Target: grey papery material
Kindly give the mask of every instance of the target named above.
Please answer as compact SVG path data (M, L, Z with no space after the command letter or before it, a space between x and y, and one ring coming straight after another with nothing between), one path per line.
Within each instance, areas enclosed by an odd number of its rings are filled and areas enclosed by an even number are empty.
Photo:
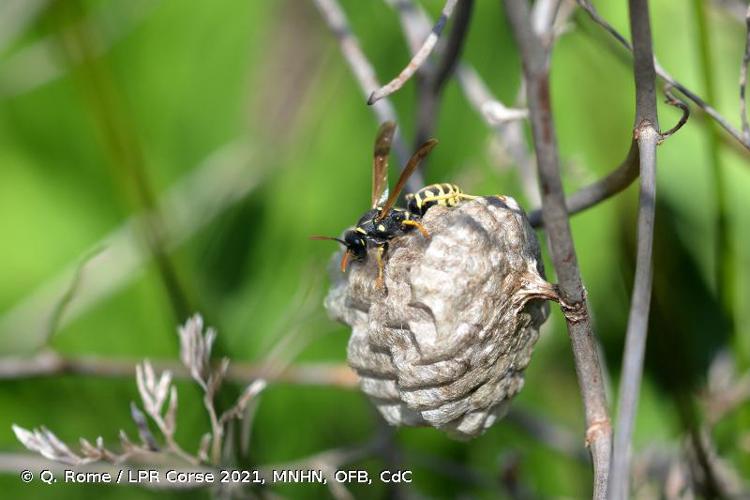
M361 377L361 388L373 401L387 421L394 425L431 425L459 438L467 439L480 434L506 413L511 398L523 387L523 371L529 362L540 326L547 318L548 308L544 300L558 298L554 287L545 281L538 242L526 216L511 197L488 197L462 203L452 208L433 206L421 221L432 237L426 239L416 230L390 241L385 270L385 289L376 287L377 266L373 254L361 262L353 262L345 275L332 265L333 284L326 300L326 308L332 317L353 327L348 349L348 361Z

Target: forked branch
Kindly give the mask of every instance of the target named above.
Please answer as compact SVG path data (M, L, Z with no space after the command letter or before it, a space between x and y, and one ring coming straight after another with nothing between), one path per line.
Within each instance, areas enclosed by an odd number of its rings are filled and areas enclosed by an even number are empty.
M607 406L600 362L572 238L561 180L558 153L550 100L548 54L542 41L534 32L531 25L529 7L526 1L505 0L505 9L521 54L528 99L529 113L537 158L540 189L542 193L542 214L549 239L550 252L559 282L559 293L567 311L577 312L566 316L584 408L586 424L586 440L591 452L594 469L594 498L601 499L606 497L611 451L611 427Z
M617 426L615 433L609 497L615 500L625 500L628 496L630 469L631 443L637 406L645 352L652 287L653 263L652 257L656 186L656 149L660 139L656 103L656 75L652 45L648 0L629 0L629 7L631 31L633 43L634 63L633 67L636 91L636 113L634 135L638 145L640 172L640 190L638 219L636 269L624 349L622 374L619 395Z
M399 90L418 70L428 59L435 47L443 31L448 20L452 14L459 0L447 0L438 20L422 45L404 69L392 80L384 86L372 92L368 98L367 105L372 105L381 99L390 95Z

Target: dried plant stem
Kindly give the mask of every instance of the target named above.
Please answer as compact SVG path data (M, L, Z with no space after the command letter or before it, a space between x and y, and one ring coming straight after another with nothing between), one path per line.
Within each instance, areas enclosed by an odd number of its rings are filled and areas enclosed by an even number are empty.
M220 463L221 453L221 449L223 441L224 428L220 423L214 405L214 396L213 391L208 391L204 394L203 403L209 415L212 432L211 455L210 454L212 464L217 465Z
M528 4L524 1L504 0L505 10L521 54L528 99L530 119L537 157L540 188L542 195L542 212L549 240L550 252L558 278L561 301L565 303L568 312L566 316L584 408L586 424L586 440L591 452L594 469L594 497L600 499L606 497L611 451L611 428L596 340L592 328L569 224L560 174L558 154L550 101L548 55L541 40L532 30Z
M416 148L429 139L436 124L441 96L445 85L453 74L458 63L466 38L474 5L474 0L462 0L458 5L451 32L437 66L431 69L423 78L419 79L417 87L417 108L416 131L414 144Z
M541 202L532 156L529 152L522 121L528 117L527 109L509 108L495 98L474 68L462 63L457 69L457 79L469 104L475 109L495 133L503 149L516 165L522 190L528 202L537 205Z
M457 80L466 99L489 127L495 131L503 148L511 157L517 166L525 196L531 203L538 204L539 196L532 162L521 121L529 115L525 109L509 108L495 97L475 69L468 64L459 61L455 70ZM413 54L419 49L419 43L431 27L432 21L420 6L412 0L386 0L388 4L396 10L406 39Z
M424 42L407 65L400 74L384 86L372 92L369 97L367 102L370 106L383 98L388 96L399 90L416 72L427 60L437 44L437 42L448 20L452 14L459 0L447 0L439 18ZM468 0L461 0L465 2Z
M746 140L741 132L734 127L714 108L699 96L681 83L674 79L655 59L654 64L657 76L668 84L676 89L712 118L715 122L746 149L750 151L750 141ZM624 47L629 51L633 50L631 43L602 17L591 3L590 0L577 0L579 6L586 11L590 18L618 41Z
M76 356L67 357L51 351L45 351L32 357L25 358L5 357L0 359L0 380L4 380L61 375L88 375L104 377L134 377L137 361L96 357ZM356 376L346 365L339 364L314 363L293 365L278 373L273 367L262 364L233 363L228 369L227 380L238 383L244 383L261 378L265 378L272 382L306 385L321 385L351 388L358 386ZM177 378L188 379L192 376L178 361L152 361L155 370L160 371L168 370Z
M159 415L150 414L150 415L159 428L165 439L169 451L181 459L192 465L196 466L199 465L199 460L194 456L185 451L174 438L174 432L168 427L163 418Z
M631 185L634 180L638 178L640 161L637 141L634 139L624 160L616 169L602 179L598 180L587 186L581 188L566 199L566 206L569 215L576 214L611 198ZM674 97L669 90L665 90L666 102L682 110L682 115L676 125L666 131L659 134L659 141L661 142L675 133L686 123L690 115L688 106ZM541 209L534 209L529 214L529 220L532 226L538 228L543 226L542 213Z
M569 215L575 214L606 200L625 189L638 177L639 161L638 148L635 139L632 143L625 159L616 169L602 179L582 188L570 196L566 200L567 211ZM535 209L529 213L529 221L533 227L543 227L542 209Z
M373 67L364 53L356 37L350 27L344 11L336 0L313 0L324 20L338 41L343 56L349 66L365 96L369 96L375 90L380 87ZM394 108L390 101L384 98L373 104L374 113L379 123L390 121L399 122ZM409 158L406 147L401 136L398 132L393 140L393 149L401 166L405 166ZM407 184L407 188L412 191L418 190L423 184L420 172L415 172Z
M740 68L740 80L739 84L740 90L740 115L742 126L742 130L745 141L750 142L750 124L748 124L747 107L747 96L746 92L747 82L748 66L750 63L750 6L748 6L745 16L746 36L745 46L742 61Z
M648 5L648 0L629 0L629 8L634 58L634 72L636 91L636 117L634 134L639 148L640 188L637 240L636 270L625 342L622 373L619 396L617 425L615 432L609 499L622 500L628 498L630 471L631 444L643 368L652 287L653 267L653 239L656 185L656 148L660 139L656 106L656 81Z

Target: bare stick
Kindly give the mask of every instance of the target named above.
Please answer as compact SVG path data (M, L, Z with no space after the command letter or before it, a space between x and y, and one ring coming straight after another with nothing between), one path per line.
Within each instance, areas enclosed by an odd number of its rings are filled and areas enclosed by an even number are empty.
M746 40L742 63L740 69L740 115L741 119L743 136L746 142L750 142L750 125L748 124L747 109L747 97L746 93L748 66L750 62L750 6L748 6L745 16L746 32Z
M457 79L463 90L463 92L470 105L475 109L489 126L496 130L501 130L503 125L509 124L510 126L511 122L523 120L528 117L528 112L526 109L512 108L506 106L494 97L474 68L465 64L461 64L457 69ZM517 126L521 129L521 124Z
M639 175L639 158L637 141L633 140L625 160L612 172L605 177L591 184L580 189L566 199L566 205L569 215L573 215L607 200L628 187ZM669 89L665 88L666 103L676 107L682 111L682 115L676 125L665 132L660 133L659 143L675 133L686 123L690 115L690 111L688 106L674 97ZM529 220L532 226L538 228L543 226L541 209L535 209L529 213Z
M611 450L611 428L596 340L592 328L570 229L560 174L558 153L550 101L548 55L542 41L532 30L528 5L525 1L505 0L505 10L521 54L528 99L530 119L537 157L543 216L549 239L550 252L558 278L561 301L564 306L584 408L586 424L586 441L590 448L594 470L594 498L601 499L606 497Z
M453 74L461 54L468 31L474 4L474 0L462 0L458 5L453 25L445 48L442 52L440 62L422 79L418 80L417 117L417 121L414 145L417 147L429 139L435 126L440 103L440 98L445 85Z
M0 357L0 380L6 380L63 375L88 375L104 377L131 377L135 375L138 361L134 360L105 358L89 356L66 357L52 351L45 351L28 358L16 357ZM230 381L244 384L263 377L271 382L307 385L325 385L350 389L357 386L357 377L345 364L313 363L293 365L278 373L274 366L269 366L263 363L252 364L235 363L229 367L226 378ZM175 360L158 360L151 363L156 371L169 371L177 378L189 379L191 375L183 365Z
M616 169L605 177L589 185L582 188L566 199L567 211L569 215L576 214L601 202L613 196L627 188L638 177L639 165L639 159L637 143L633 141L625 159ZM529 221L533 227L542 227L543 223L542 216L542 209L535 209L529 213Z
M447 0L437 22L423 44L400 74L384 86L372 92L367 101L368 105L372 105L381 99L390 95L400 89L414 74L425 62L435 47L440 36L458 1L459 0Z
M625 500L628 496L630 468L631 442L643 368L652 288L653 266L652 257L656 186L656 148L660 139L656 106L656 81L648 5L648 0L629 0L629 9L634 58L634 72L636 91L636 114L634 134L638 144L640 164L640 188L637 241L636 269L624 349L622 379L620 386L617 425L615 432L610 489L610 499Z
M466 63L459 62L456 71L456 78L468 102L496 134L503 148L510 156L517 166L523 191L529 202L537 205L540 200L532 160L529 154L522 123L517 123L529 116L526 110L507 107L495 97L475 69ZM400 22L411 51L415 54L419 47L419 41L429 32L432 22L422 8L411 0L386 0L398 13Z
M676 125L665 132L660 132L660 142L662 142L683 127L690 117L690 109L685 103L677 99L671 92L671 88L667 86L664 90L665 96L665 103L678 108L682 111L682 115Z
M380 87L373 67L365 55L356 36L352 32L345 14L336 0L313 0L316 6L328 26L338 40L342 54L350 68L365 96L369 96L374 90ZM394 107L390 101L383 99L373 105L374 112L379 123L390 121L399 123ZM408 162L409 156L400 133L397 131L393 141L393 147L400 165L404 166ZM417 191L423 184L422 175L418 172L409 179L408 190Z
M719 112L706 102L698 95L676 80L654 59L654 63L656 74L663 80L676 89L695 104L713 119L730 135L740 143L746 149L750 150L750 140L746 140L742 133L730 124ZM632 52L632 45L604 19L601 17L589 0L577 0L579 6L587 12L592 20L603 28L619 42L623 47Z

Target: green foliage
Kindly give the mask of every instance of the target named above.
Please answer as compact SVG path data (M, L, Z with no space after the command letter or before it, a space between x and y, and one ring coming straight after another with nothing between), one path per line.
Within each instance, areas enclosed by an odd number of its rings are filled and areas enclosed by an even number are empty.
M177 358L177 316L166 289L174 286L219 329L218 350L235 361L261 361L295 325L300 330L292 345L301 348L300 361L345 361L347 329L323 319L322 299L310 315L301 316L292 298L302 289L324 294L331 243L308 241L309 234L337 234L353 223L368 204L371 144L377 125L334 40L311 3L226 0L196 2L134 2L113 0L82 3L61 15L59 6L45 9L8 48L0 47L0 68L34 44L48 43L60 74L32 86L24 76L40 69L30 61L20 74L0 73L0 315L7 313L26 296L80 258L141 207L127 193L137 189L128 156L107 143L105 128L113 122L126 143L139 150L146 187L158 197L226 143L246 140L254 152L245 162L248 175L260 175L260 184L167 255L178 284L164 287L164 268L151 262L122 287L70 321L54 336L51 346L63 353L119 358ZM740 361L750 359L750 307L750 248L750 176L746 157L723 147L730 241L737 255L734 332L719 329L715 322L713 195L708 148L700 119L695 119L659 148L658 194L672 207L656 216L670 223L669 238L657 238L656 293L658 319L675 327L688 307L695 316L690 332L672 327L668 341L686 348L697 359L681 366L694 389L705 379L707 344L714 348L719 334L735 336L725 344ZM606 48L610 41L580 13L555 48L552 66L553 103L567 191L610 172L624 157L631 139L633 88L630 67ZM401 429L396 435L403 452L401 467L414 470L414 487L429 497L453 497L462 493L490 499L505 494L497 480L502 464L517 457L519 480L534 497L586 497L591 490L590 467L547 448L503 420L483 436L469 443L456 443L430 429ZM253 465L293 461L322 450L363 444L377 431L379 418L363 395L343 389L272 385L261 398L251 441ZM100 436L114 444L120 427L135 435L127 405L137 397L134 381L67 376L45 379L0 382L0 449L22 451L9 425L48 426L67 442ZM629 301L632 249L622 234L633 229L637 190L632 189L572 220L577 252L596 322L616 382ZM490 133L452 80L447 86L435 134L441 141L430 160L427 182L456 181L475 194L505 193L524 201L513 167L498 168L488 148ZM528 369L526 386L515 403L583 435L581 405L564 322L555 308ZM503 103L514 103L519 82L519 60L498 2L477 2L465 54ZM383 2L343 2L343 6L382 82L396 74L409 59L396 15ZM690 42L692 13L665 1L652 3L656 51L662 64L690 87L699 81L697 54ZM682 431L671 388L656 369L648 371L637 424L636 445L672 442ZM743 27L725 16L708 19L718 56L713 59L718 110L735 122L737 104L736 74L744 41ZM0 475L0 487L8 499L31 494L36 498L153 498L157 493L136 489L89 486L25 486L15 475ZM124 31L101 56L75 66L61 43L63 32L85 17L113 11L120 15L88 27L93 40L100 40L118 20ZM181 384L178 440L191 451L208 427L196 390ZM393 97L408 142L413 132L414 82ZM22 331L0 331L0 352L7 355L27 350L35 341ZM434 466L455 463L473 470L490 484L471 484ZM602 14L627 33L627 16L623 6L599 2ZM93 68L111 85L104 99L93 95L89 70ZM325 488L283 486L276 491L293 497L326 494ZM386 486L352 488L356 497L383 497ZM393 465L374 459L350 465L378 472ZM678 112L663 106L659 117L664 130L677 120ZM725 427L719 428L721 451L737 457ZM750 414L733 415L730 430L750 428ZM434 16L443 2L423 2ZM665 248L675 248L680 258L670 261ZM648 356L667 355L655 348Z

